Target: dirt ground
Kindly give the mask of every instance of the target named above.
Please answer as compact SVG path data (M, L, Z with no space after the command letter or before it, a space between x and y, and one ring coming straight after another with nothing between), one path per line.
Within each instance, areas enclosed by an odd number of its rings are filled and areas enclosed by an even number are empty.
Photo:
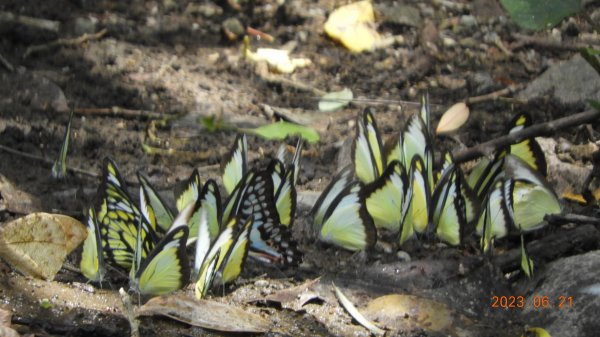
M352 54L326 36L322 27L329 13L344 2L330 0L223 2L175 0L151 1L77 0L0 2L0 11L58 21L61 29L53 31L0 21L0 55L13 66L12 72L5 64L0 69L0 145L37 158L0 150L0 172L20 190L30 193L42 203L33 208L81 217L95 195L103 157L113 157L127 181L136 186L136 171L142 171L166 196L197 167L203 179L220 179L219 163L235 139L235 128L263 125L280 115L315 128L322 138L317 144L306 144L298 188L304 196L322 191L336 170L349 160L348 149L358 111L371 104L385 139L400 131L406 119L417 107L421 92L428 91L435 124L447 107L459 101L503 89L510 85L525 85L553 63L570 58L575 51L540 46L512 47L519 43L516 32L545 39L559 33L565 41L575 40L580 33L595 31L593 25L578 15L558 25L555 32L530 33L521 30L507 18L497 1L403 1L421 15L411 23L405 16L393 17L394 1L379 2L378 31L390 35L402 35L405 42L371 52ZM299 269L283 270L250 262L236 290L217 300L237 303L316 278L326 272L326 280L346 281L359 303L379 295L411 289L424 296L459 275L439 271L443 277L426 285L403 285L394 280L369 282L367 276L351 274L356 265L374 269L398 259L393 244L380 244L373 256L356 256L315 242L309 232L309 202L301 204L293 233L306 257ZM438 148L459 149L499 136L515 112L528 111L538 123L579 111L581 106L562 107L552 100L520 101L508 98L473 104L471 118L455 139L438 139ZM369 335L339 308L312 304L316 308L301 312L264 306L252 310L278 318L274 335ZM251 48L293 46L292 54L310 59L313 64L288 75L268 73L263 66L247 62L241 55L241 34L247 25L276 37L272 44L252 37ZM485 311L484 317L477 317L488 336L517 336L524 323L511 321L511 313L489 312L489 303L480 301L460 310L468 315ZM58 182L51 177L50 168L59 151L71 107L76 108L68 165L81 170ZM317 112L318 93L341 90L349 87L357 98L381 100L370 104L357 101L338 113ZM471 246L460 250L416 245L408 250L413 259L454 261L475 253ZM249 135L250 164L263 165L274 154L281 143ZM68 46L52 47L24 56L29 47L60 39L95 33L107 29L101 38ZM146 335L160 335L160 329L173 323L163 320L146 327ZM435 298L443 302L470 301L455 289L445 298ZM67 271L60 280L85 283L84 277ZM509 287L490 275L479 275L494 288ZM212 117L222 128L211 132L201 120ZM49 335L64 334L49 322L42 328ZM566 130L559 135L576 142L577 130ZM424 331L399 334L409 336L437 336L433 333ZM0 220L12 219L19 214L2 210ZM187 328L185 335L203 335L203 331ZM590 12L598 9L598 2L589 6ZM111 110L114 106L134 114Z

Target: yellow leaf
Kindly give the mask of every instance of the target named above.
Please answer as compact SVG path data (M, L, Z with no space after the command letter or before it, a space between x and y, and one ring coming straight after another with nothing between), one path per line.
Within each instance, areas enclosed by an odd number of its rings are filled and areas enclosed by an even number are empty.
M460 102L455 104L446 111L441 118L438 124L436 131L437 134L446 134L454 132L464 125L468 119L469 115L469 108L464 102Z
M25 275L51 280L61 268L66 256L84 240L87 234L85 226L78 221L68 216L40 212L28 215L5 224L0 230L0 256L16 269Z
M360 52L375 49L381 38L372 26L375 17L373 8L370 1L360 1L355 3L340 7L332 12L325 24L324 29L328 36L335 40L337 40L348 49L353 52Z

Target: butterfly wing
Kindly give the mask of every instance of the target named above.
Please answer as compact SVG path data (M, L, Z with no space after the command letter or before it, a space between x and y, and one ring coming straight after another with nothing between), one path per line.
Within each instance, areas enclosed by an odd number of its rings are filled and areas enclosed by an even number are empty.
M221 279L223 283L229 283L235 280L242 272L248 252L250 244L250 235L252 227L253 219L249 217L241 230L238 234L234 241L234 244L227 254L221 274Z
M373 114L370 109L365 109L359 119L357 123L356 135L352 147L352 156L354 164L356 176L364 183L370 183L377 179L382 174L385 167L386 161L381 138Z
M271 162L269 169L272 173L273 186L275 191L274 196L276 208L282 225L288 227L292 227L295 214L296 206L296 191L294 181L294 176L295 170L293 165L290 165L286 170L283 164L277 160Z
M240 190L233 193L231 197L236 196L236 200L231 207L231 212L229 217L238 216L241 221L245 221L250 217L254 218L251 234L251 244L252 256L256 257L264 261L282 263L286 265L297 265L301 259L301 253L297 250L295 242L291 238L291 232L285 227L281 225L273 197L272 173L267 170L259 172L251 171L240 184Z
M367 210L373 219L374 223L377 228L385 228L397 232L400 228L405 215L400 212L404 206L404 200L408 186L408 179L404 168L399 161L392 161L382 175L374 182L366 186L363 193Z
M528 252L525 244L524 237L521 233L521 268L530 280L533 276L533 261L529 256Z
M150 183L147 178L138 172L138 177L140 184L143 189L146 199L152 210L154 214L155 219L155 223L151 223L152 227L155 228L158 233L165 233L169 229L173 222L174 218L173 214L166 204L163 199Z
M323 223L320 228L319 235L321 241L333 244L348 250L355 251L366 250L372 248L376 241L376 230L372 218L368 213L364 201L364 197L361 192L362 184L357 182L353 182L343 188L328 206L323 219Z
M451 245L457 245L461 242L466 226L466 211L465 202L461 190L461 181L459 177L458 168L451 163L438 183L434 191L432 199L431 218L437 236L443 241Z
M493 247L493 240L502 238L506 236L510 227L512 220L509 214L504 197L504 182L502 179L498 179L493 186L483 203L482 211L478 217L478 221L476 227L476 231L482 238L481 245L484 252L486 252Z
M197 169L195 169L185 183L184 188L176 197L176 206L179 213L189 204L196 201L198 199L200 190L201 183L199 173ZM190 233L190 237L192 237L192 233Z
M509 152L513 155L520 158L532 168L537 171L543 176L547 176L547 165L545 156L538 142L533 137L522 141L509 147ZM532 117L527 113L520 113L515 116L509 124L511 128L508 133L512 133L520 131L532 125Z
M107 262L114 264L127 270L131 268L136 242L137 232L137 226L141 216L138 207L132 202L121 177L116 164L111 159L107 158L104 160L102 181L97 194L97 199L95 207L101 233L102 242Z
M135 278L132 282L134 287L140 294L161 295L169 293L182 288L189 282L190 270L186 250L186 242L189 232L188 226L180 226L166 234L164 238L159 241L156 246L143 261L135 274Z
M348 166L340 171L331 181L319 197L311 212L313 215L313 225L315 229L321 229L323 222L325 213L335 199L345 187L349 185L352 180L352 168Z
M245 134L237 135L234 145L226 157L222 165L223 176L222 174L223 184L228 194L231 194L235 187L242 179L248 170L247 155L247 139Z
M424 163L420 156L415 156L412 161L409 172L409 177L412 190L411 220L414 231L418 233L424 233L430 222L431 194Z
M102 248L102 241L100 235L100 231L97 220L96 213L93 207L90 207L87 215L87 236L84 242L80 266L81 271L84 276L91 281L101 283L106 273Z

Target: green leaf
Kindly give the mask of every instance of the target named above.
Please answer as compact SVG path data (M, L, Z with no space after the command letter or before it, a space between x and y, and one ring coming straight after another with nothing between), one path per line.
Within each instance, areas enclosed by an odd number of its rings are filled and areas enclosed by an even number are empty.
M600 50L599 50L592 48L581 48L580 51L581 56L594 68L599 75L600 75Z
M254 134L264 138L274 140L272 139L282 140L289 136L299 135L310 143L315 143L319 141L320 137L316 130L305 126L284 121L280 121L270 124L261 126L254 129L240 129L240 131Z
M540 30L554 26L566 17L577 12L581 9L581 0L501 0L501 3L510 15L513 20L521 27L536 30Z
M595 109L599 111L600 111L600 102L593 100L589 99L591 100L588 100L588 103Z
M349 89L345 88L341 91L328 93L322 96L321 100L319 101L318 106L319 111L324 112L333 112L341 109L348 105L353 98L353 92Z

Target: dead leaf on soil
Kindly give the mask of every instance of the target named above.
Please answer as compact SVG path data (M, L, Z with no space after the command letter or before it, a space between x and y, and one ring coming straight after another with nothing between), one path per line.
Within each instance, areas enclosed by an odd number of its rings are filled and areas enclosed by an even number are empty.
M268 331L271 323L260 316L245 311L239 308L220 303L207 300L200 300L182 295L173 295L157 297L152 299L138 309L136 316L147 316L162 315L187 324L213 330L227 332L250 333L263 333Z
M68 216L38 212L12 221L4 225L0 230L0 256L15 268L23 274L48 280L52 280L56 274L61 268L67 255L83 241L87 235L86 228L82 223Z
M11 326L11 322L12 314L10 311L6 310L0 308L0 336L5 337L18 337L19 335L15 330L10 327Z
M467 122L469 115L469 109L467 105L463 102L459 102L450 107L442 116L439 122L435 133L439 135L443 134L447 134L455 132Z
M328 36L335 40L337 40L348 49L353 52L361 52L375 49L382 38L373 27L375 19L374 11L370 1L360 1L348 5L342 6L332 12L325 24L324 29Z
M362 310L363 314L369 318L380 323L384 324L386 328L396 331L413 331L419 329L430 331L439 332L453 336L459 335L456 331L462 331L461 327L471 324L470 320L454 311L445 304L421 297L410 295L393 294L376 298L367 305L366 309Z
M247 37L244 41L244 56L248 59L254 62L266 62L268 65L270 70L280 73L287 74L292 73L297 68L305 67L310 65L311 61L306 58L291 58L288 50L268 48L258 48L255 53L251 51L248 44L248 40Z
M279 303L282 308L293 310L297 312L303 310L303 306L307 303L314 300L323 300L318 294L310 289L314 285L319 282L320 278L307 281L300 285L290 288L282 290L268 296L263 299L256 299L249 301L252 302L266 301Z
M23 214L27 214L39 211L42 209L40 200L28 193L16 188L12 182L2 175L0 173L0 210L6 210L13 213Z

